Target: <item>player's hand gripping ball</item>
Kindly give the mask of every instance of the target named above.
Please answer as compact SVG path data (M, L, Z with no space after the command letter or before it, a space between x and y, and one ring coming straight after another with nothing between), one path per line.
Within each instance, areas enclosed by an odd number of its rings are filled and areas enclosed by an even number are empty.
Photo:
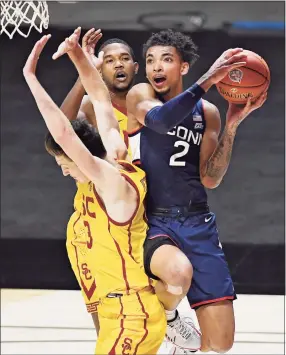
M247 54L246 65L232 70L220 82L216 84L217 89L220 95L224 97L229 102L240 104L245 104L249 97L254 101L262 92L267 91L270 81L270 71L268 65L262 57L252 51L244 50L243 53Z

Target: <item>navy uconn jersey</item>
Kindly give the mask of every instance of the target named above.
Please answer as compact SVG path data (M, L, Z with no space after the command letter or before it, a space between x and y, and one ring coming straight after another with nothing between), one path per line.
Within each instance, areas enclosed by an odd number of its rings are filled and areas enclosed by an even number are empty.
M200 155L200 147L205 129L205 121L203 109L203 103L201 99L196 105L190 115L182 122L164 135L157 133L143 126L136 134L130 134L130 143L133 160L136 165L141 159L141 167L146 172L148 185L147 204L148 209L151 210L156 207L189 206L190 203L195 204L207 202L207 196L204 188L200 181L199 159Z

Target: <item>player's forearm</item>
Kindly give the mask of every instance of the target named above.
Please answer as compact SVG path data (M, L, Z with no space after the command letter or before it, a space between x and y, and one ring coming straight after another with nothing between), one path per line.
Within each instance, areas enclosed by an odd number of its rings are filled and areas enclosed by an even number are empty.
M60 107L62 111L66 116L69 120L73 120L77 118L80 108L82 100L85 94L85 90L81 82L80 78L78 78L76 82L68 94Z
M209 72L208 72L204 74L196 83L206 92L214 85L212 78Z
M226 126L223 133L218 145L216 149L207 163L205 167L205 172L203 173L202 182L204 184L210 188L214 188L218 186L222 180L227 171L230 162L234 140L236 133L236 127L231 127L227 125Z
M161 106L157 106L153 108L146 114L144 122L145 126L161 134L165 134L171 129L180 123L190 115L194 107L200 99L201 99L205 92L199 85L195 84L184 92L168 101Z
M67 134L73 130L71 125L67 118L60 109L54 102L39 82L35 75L30 75L25 77L27 83L33 95L39 110L42 115L44 119L48 129L52 135L57 143L63 136Z
M75 66L79 74L81 82L85 89L91 100L92 101L107 101L111 102L110 95L107 88L98 71L93 65L87 58L84 53L81 47L79 45L72 51L68 52L69 57Z
M70 58L73 62L80 76L81 81L92 102L95 114L97 118L97 126L104 145L109 155L120 160L125 156L126 148L124 142L120 136L120 132L118 122L116 119L113 111L109 92L98 71L88 60L79 45L75 50L69 53ZM110 139L111 136L116 139Z
M97 125L99 133L101 137L106 150L109 156L115 159L125 160L128 152L125 144L120 134L119 124L115 117L113 109L110 103L102 102L92 102L97 119Z

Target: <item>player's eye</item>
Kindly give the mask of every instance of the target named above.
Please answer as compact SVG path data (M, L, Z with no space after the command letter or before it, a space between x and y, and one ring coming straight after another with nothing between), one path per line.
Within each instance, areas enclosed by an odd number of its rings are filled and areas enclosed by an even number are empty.
M129 61L130 59L130 57L126 56L127 57L123 57L124 62L125 61Z
M147 64L151 64L153 62L152 59L147 59L146 62Z
M108 59L107 58L106 63L112 63L114 61L112 59Z
M172 62L173 61L171 57L166 57L165 60L167 62Z

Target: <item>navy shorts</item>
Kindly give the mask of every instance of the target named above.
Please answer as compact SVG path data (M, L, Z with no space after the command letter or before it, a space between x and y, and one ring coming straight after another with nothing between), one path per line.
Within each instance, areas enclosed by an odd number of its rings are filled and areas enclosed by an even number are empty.
M150 263L152 256L156 249L163 245L168 244L177 246L189 259L193 267L193 277L191 286L187 296L190 306L195 309L200 306L206 304L226 300L232 300L236 299L236 295L226 259L219 240L215 217L214 213L209 212L205 213L199 213L186 217L179 217L159 216L149 215L148 220L149 228L144 246L144 260L145 270L148 276L154 279L159 279L150 271Z

